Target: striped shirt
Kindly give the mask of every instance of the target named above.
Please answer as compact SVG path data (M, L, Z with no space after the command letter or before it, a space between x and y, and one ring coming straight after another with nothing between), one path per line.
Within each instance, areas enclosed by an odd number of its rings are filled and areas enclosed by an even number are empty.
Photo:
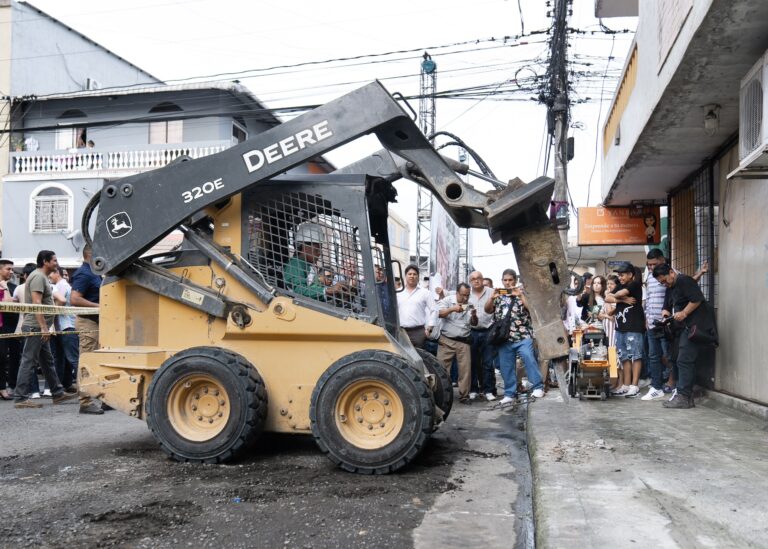
M647 291L645 301L645 308L646 325L648 329L652 329L654 320L661 320L665 296L667 288L660 283L649 273L646 281Z

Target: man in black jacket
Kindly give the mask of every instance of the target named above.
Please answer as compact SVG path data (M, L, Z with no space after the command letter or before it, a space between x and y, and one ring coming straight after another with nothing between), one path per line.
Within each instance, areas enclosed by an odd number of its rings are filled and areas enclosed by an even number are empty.
M694 330L715 336L714 322L707 308L704 295L694 279L686 275L676 272L666 263L653 268L653 277L668 289L662 316L665 317L672 316L674 320L684 325L683 333L680 335L677 362L679 376L676 395L669 401L663 403L663 407L685 409L694 407L692 394L696 362L701 353L712 345L692 336Z

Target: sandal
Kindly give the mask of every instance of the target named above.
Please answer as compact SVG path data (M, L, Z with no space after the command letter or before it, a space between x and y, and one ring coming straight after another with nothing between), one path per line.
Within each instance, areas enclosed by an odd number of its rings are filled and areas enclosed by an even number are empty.
M673 392L675 389L675 387L672 387L667 384L664 384L662 388L662 390L665 394L669 394Z
M0 390L0 398L3 400L13 400L14 398L8 391L7 389L2 389L4 390Z

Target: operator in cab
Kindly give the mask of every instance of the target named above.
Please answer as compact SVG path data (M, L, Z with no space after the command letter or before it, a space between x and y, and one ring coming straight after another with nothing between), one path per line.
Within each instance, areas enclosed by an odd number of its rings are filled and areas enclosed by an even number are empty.
M294 242L295 252L293 256L285 265L283 271L286 287L296 293L320 301L332 301L334 295L343 291L343 285L339 283L328 285L324 284L322 275L318 274L317 262L322 257L322 248L325 241L325 232L322 226L316 223L306 222L297 226L294 235Z

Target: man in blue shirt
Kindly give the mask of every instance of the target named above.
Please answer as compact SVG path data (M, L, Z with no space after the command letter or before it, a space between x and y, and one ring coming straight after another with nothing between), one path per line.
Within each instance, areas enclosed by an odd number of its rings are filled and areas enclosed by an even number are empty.
M102 278L91 270L92 251L90 245L86 244L83 249L83 264L76 270L71 279L71 305L78 307L99 307L99 295ZM79 333L79 354L94 351L98 348L99 315L77 315L75 327ZM79 412L85 414L104 414L101 402L81 393Z

